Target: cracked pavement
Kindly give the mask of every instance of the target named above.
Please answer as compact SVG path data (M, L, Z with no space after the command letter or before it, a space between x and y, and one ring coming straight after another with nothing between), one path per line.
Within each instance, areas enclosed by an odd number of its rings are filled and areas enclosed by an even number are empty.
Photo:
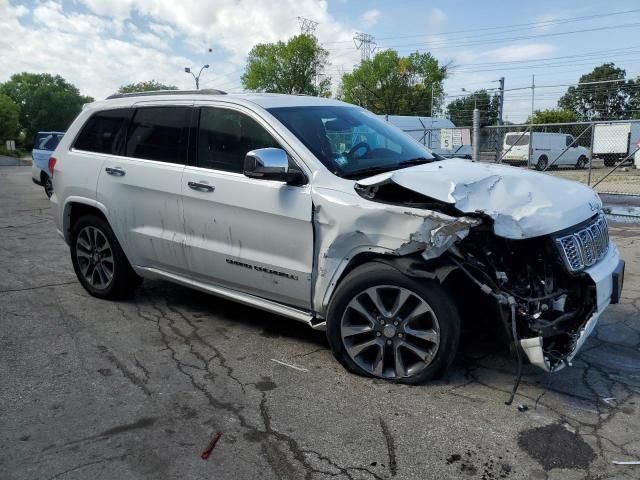
M456 362L445 378L419 387L394 385L349 374L334 360L322 333L311 331L302 324L161 281L146 281L134 297L124 302L107 302L90 297L75 279L66 245L56 234L44 191L31 183L29 167L1 167L0 178L0 479L214 478L219 479L439 479L446 478L493 479L639 479L640 466L612 464L614 460L640 460L640 253L640 225L611 225L611 233L628 265L622 303L609 308L572 367L551 376L528 365L513 406L504 405L512 386L515 366L507 351L476 332L465 335ZM199 456L217 430L223 433L207 462ZM529 408L521 413L516 406L523 404Z

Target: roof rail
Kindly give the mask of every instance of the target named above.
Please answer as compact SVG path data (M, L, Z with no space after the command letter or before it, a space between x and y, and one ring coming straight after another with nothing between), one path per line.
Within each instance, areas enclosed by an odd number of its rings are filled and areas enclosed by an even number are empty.
M226 95L226 92L218 89L202 89L200 90L163 90L139 92L125 93L120 93L111 95L106 98L108 99L112 99L142 96L167 95L190 95L194 94L211 95Z

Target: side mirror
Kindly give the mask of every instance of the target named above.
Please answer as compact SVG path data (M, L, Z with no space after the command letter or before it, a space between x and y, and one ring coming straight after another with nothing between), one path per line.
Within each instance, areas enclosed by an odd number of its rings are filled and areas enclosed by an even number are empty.
M285 182L288 180L289 164L288 154L284 150L277 148L263 148L250 151L246 154L244 162L244 175L250 178L281 181Z

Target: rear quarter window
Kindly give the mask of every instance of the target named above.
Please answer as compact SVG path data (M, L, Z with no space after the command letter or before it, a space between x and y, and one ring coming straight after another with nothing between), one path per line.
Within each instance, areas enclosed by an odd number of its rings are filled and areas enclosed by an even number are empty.
M115 109L95 113L90 117L84 125L73 146L74 149L92 152L111 154L121 154L125 143L127 122L130 114L130 109Z

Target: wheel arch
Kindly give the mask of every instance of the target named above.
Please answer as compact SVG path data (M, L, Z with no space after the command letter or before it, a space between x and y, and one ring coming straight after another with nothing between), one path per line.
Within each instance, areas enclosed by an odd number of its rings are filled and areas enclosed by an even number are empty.
M368 250L359 252L345 260L343 265L337 271L335 277L331 282L325 293L322 305L323 314L327 312L330 303L334 297L338 288L350 272L362 265L378 262L391 266L401 273L413 278L425 278L436 280L440 283L443 284L450 273L458 268L455 264L443 256L430 260L424 260L421 255L417 253L401 256L392 255L381 251Z
M110 225L108 218L108 211L105 206L98 202L92 200L79 197L75 198L71 196L65 203L63 211L63 233L66 243L69 244L70 242L71 231L76 221L83 215L92 214L96 215L102 218Z
M464 328L474 328L479 324L487 327L502 341L506 343L508 339L503 332L502 316L504 312L500 305L494 299L479 290L460 269L460 268L445 255L429 260L424 260L419 253L402 256L368 252L363 252L354 256L349 260L335 282L328 291L325 298L324 311L326 313L339 287L351 271L363 265L377 262L385 264L414 279L422 279L435 281L441 285L451 298L459 312L461 321ZM479 316L478 311L487 313Z

